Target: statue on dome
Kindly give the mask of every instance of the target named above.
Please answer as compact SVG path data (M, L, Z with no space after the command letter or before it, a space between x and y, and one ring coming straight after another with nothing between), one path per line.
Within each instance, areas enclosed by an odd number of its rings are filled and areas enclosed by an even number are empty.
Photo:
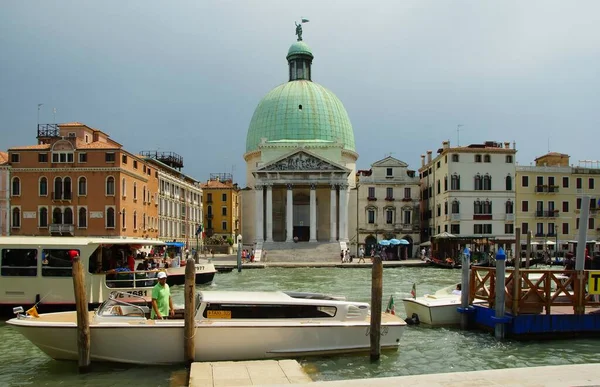
M298 24L299 23L295 22L296 27L296 31L295 33L297 36L297 41L302 41L302 23Z

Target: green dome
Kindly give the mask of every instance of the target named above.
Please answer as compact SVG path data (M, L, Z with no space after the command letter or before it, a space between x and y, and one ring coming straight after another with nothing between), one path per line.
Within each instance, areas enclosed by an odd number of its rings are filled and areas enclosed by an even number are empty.
M313 56L312 51L308 45L302 41L297 41L292 44L289 49L287 57L291 56L292 55L303 54Z
M347 113L340 100L329 90L311 81L305 80L296 80L281 85L270 91L259 103L251 120L247 135L246 146L246 152L257 150L262 138L266 138L269 141L292 141L333 142L338 140L343 143L345 149L355 151L354 135L351 123ZM305 45L301 41L296 43Z

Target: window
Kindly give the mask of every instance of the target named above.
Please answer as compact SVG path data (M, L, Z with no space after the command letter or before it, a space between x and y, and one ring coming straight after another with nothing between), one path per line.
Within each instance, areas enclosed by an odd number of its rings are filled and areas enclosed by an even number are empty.
M562 184L564 188L568 188L569 186L569 177L563 177L562 182Z
M70 177L65 177L63 181L63 199L68 199L69 201L72 197L71 177L70 179Z
M375 211L374 209L370 209L367 211L368 223L370 224L374 224L375 222Z
M112 207L108 207L106 210L106 228L115 228L115 209Z
M528 187L528 185L529 181L528 176L522 176L522 187Z
M482 208L483 214L491 215L492 213L492 202L488 200L482 202Z
M134 201L137 200L137 182L134 182L133 185L133 199Z
M122 229L126 229L126 209L123 209L121 212L121 224Z
M594 218L589 218L588 221L588 228L589 230L593 230L594 229L594 225L595 223Z
M108 163L114 163L115 161L115 153L113 152L107 152L105 155L105 161Z
M80 252L79 250L63 249L44 249L42 252L42 276L59 277L68 277L72 276L72 259L71 252L75 251L79 256Z
M582 189L582 178L577 178L576 181L576 188L578 189Z
M71 208L69 207L68 207L64 209L64 224L69 225L73 224L73 212Z
M389 187L387 187L386 190L386 199L393 199L394 197L393 192L393 188Z
M506 209L505 207L506 214L513 214L514 210L514 206L513 202L509 200L509 201L506 202Z
M451 157L452 162L459 162L459 155L457 154L452 154L452 159Z
M523 234L527 234L529 232L528 227L528 223L522 223L521 228L522 235Z
M444 214L447 215L448 213L448 203L446 200L444 203Z
M227 202L227 195L228 194L224 193L222 195L222 200L223 202Z
M436 193L439 194L440 194L441 190L441 185L440 180L437 180L436 185Z
M528 201L522 201L522 212L528 212Z
M134 160L133 163L133 168L136 169L138 168L138 164L137 160Z
M483 190L490 190L492 189L491 180L492 180L490 175L486 174L483 178Z
M222 207L222 216L226 216L227 214L227 207Z
M78 180L78 194L79 196L83 196L87 195L87 181L85 177L80 177Z
M474 190L482 190L483 188L483 181L481 175L477 174L474 178Z
M386 177L393 177L393 169L391 168L387 168L386 171Z
M404 188L404 198L407 199L411 199L412 194L411 193L411 188Z
M582 209L581 208L582 199L581 198L577 198L576 201L576 209L578 210Z
M38 162L43 163L47 163L48 161L48 154L46 153L39 153L38 156Z
M408 225L412 224L411 223L412 214L411 210L405 209L407 210L403 210L403 224Z
M594 178L589 178L588 183L588 188L591 189L589 190L594 189Z
M441 205L440 206L438 203L437 208L436 214L438 217L441 216Z
M478 163L482 162L482 156L480 155L475 155L474 158L475 162Z
M512 224L505 224L504 231L505 234L513 234L514 232L514 225Z
M115 194L115 181L114 177L110 176L106 178L106 196L114 196Z
M460 190L460 176L459 176L456 174L455 174L451 176L451 190Z
M52 162L55 163L73 163L74 161L74 153L72 152L53 152L52 155Z
M14 153L12 154L11 155L11 163L19 163L20 161L20 155L18 153Z
M460 205L459 201L455 200L453 200L451 208L452 214L459 214L460 212Z
M474 227L474 234L491 234L492 232L492 225L490 224L475 224Z
M375 197L375 187L368 187L368 198L374 199Z
M37 276L37 249L2 249L0 272L1 276Z
M63 218L62 209L60 208L54 208L53 210L53 214L52 223L55 224L62 224L63 222Z
M506 163L513 163L513 156L511 155L506 155L505 160Z
M146 188L147 187L143 186L143 201L144 203L148 202L149 204L150 200L148 196L147 198L147 193Z
M134 210L133 217L133 229L136 230L137 230L137 211Z
M437 167L438 170L441 166L441 162L439 160L436 165Z
M454 235L459 235L460 233L460 224L451 224L450 227L450 233Z
M491 156L489 155L484 155L484 162L486 163L490 163L491 161Z
M48 194L48 182L46 177L41 177L39 181L39 196L47 196Z
M11 192L12 196L20 196L20 179L17 177L13 177L12 181Z
M12 228L20 228L21 219L21 215L20 208L16 207L12 209Z
M544 234L544 224L542 223L536 223L536 236L543 236Z
M448 177L446 176L444 176L444 191L447 191L448 189Z
M564 212L568 212L569 210L569 202L567 201L563 201L562 204L562 211Z
M48 226L48 209L45 207L40 207L39 210L39 214L38 227L43 228L47 228Z
M394 220L394 210L390 208L389 208L387 209L386 210L386 224L393 224Z
M554 223L548 223L547 230L548 228L548 235L546 236L555 236L558 227L556 225L556 228Z
M222 221L222 231L227 231L227 221Z
M84 207L80 207L78 211L78 227L81 228L87 228L87 209Z
M62 178L58 177L55 177L54 182L54 191L53 195L54 199L62 199L63 186L62 182Z
M562 226L562 233L565 234L569 234L569 223L563 223Z
M505 181L506 187L506 191L511 191L512 189L512 178L509 174L509 176L507 176Z

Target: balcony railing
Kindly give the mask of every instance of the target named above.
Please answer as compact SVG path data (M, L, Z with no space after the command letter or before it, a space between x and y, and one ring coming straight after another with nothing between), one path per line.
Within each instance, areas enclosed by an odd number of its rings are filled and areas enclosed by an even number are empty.
M460 213L452 213L450 216L450 220L453 221L460 221Z
M535 192L538 193L547 193L548 191L548 186L546 185L536 185L535 188Z
M548 186L548 192L551 193L558 193L559 191L559 186L555 185L552 185Z
M546 217L551 218L557 217L559 214L559 210L537 210L535 213L535 217L542 218Z
M70 224L50 224L49 226L49 230L51 234L70 235L74 235L74 225Z
M72 192L58 192L54 191L56 192L52 192L52 200L55 201L68 201L72 200Z
M409 202L413 200L413 199L409 197L406 197L401 199L403 200L401 201L405 202Z
M375 201L377 200L376 197L369 196L368 198L367 196L367 200L370 201Z
M393 201L396 200L392 197L386 197L385 200L388 201Z
M507 213L506 216L506 221L514 221L514 219L515 217L513 213Z
M492 220L492 214L474 214L473 216L473 220Z

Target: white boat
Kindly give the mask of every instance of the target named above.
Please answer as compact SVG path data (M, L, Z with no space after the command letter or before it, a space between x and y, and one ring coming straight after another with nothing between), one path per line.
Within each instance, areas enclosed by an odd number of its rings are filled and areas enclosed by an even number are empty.
M87 299L90 305L97 306L108 298L110 294L116 290L124 290L142 296L151 296L151 288L155 283L156 271L127 272L115 274L107 271L113 261L122 260L127 257L124 253L146 245L164 245L161 241L130 238L123 239L113 238L71 237L26 237L10 236L0 238L0 307L29 306L39 302L38 308L42 311L51 309L72 310L75 306L72 275L72 266L69 254L74 250L80 257L85 271L85 284Z
M368 302L351 302L320 294L282 292L200 291L196 297L195 334L195 351L196 361L245 360L335 354L368 351L370 347L370 310ZM183 310L176 310L174 319L160 320L148 320L149 308L124 302L124 298L110 298L96 312L90 312L91 356L92 361L106 361L137 364L170 364L183 362L184 331ZM40 314L38 318L21 315L7 322L53 359L74 360L78 359L76 312ZM393 314L382 313L381 348L397 350L406 322Z
M461 315L456 308L461 307L461 294L451 294L457 285L452 286L438 290L436 293L414 298L404 298L403 303L407 316L411 318L416 314L419 322L433 326L443 326L456 325L460 324ZM475 300L475 303L483 303L483 300Z
M195 284L209 284L212 282L215 275L217 271L212 263L211 263L206 260L201 260L199 263L195 264ZM167 278L167 282L170 286L179 285L184 285L185 281L185 266L179 266L166 268L165 270L168 276Z

